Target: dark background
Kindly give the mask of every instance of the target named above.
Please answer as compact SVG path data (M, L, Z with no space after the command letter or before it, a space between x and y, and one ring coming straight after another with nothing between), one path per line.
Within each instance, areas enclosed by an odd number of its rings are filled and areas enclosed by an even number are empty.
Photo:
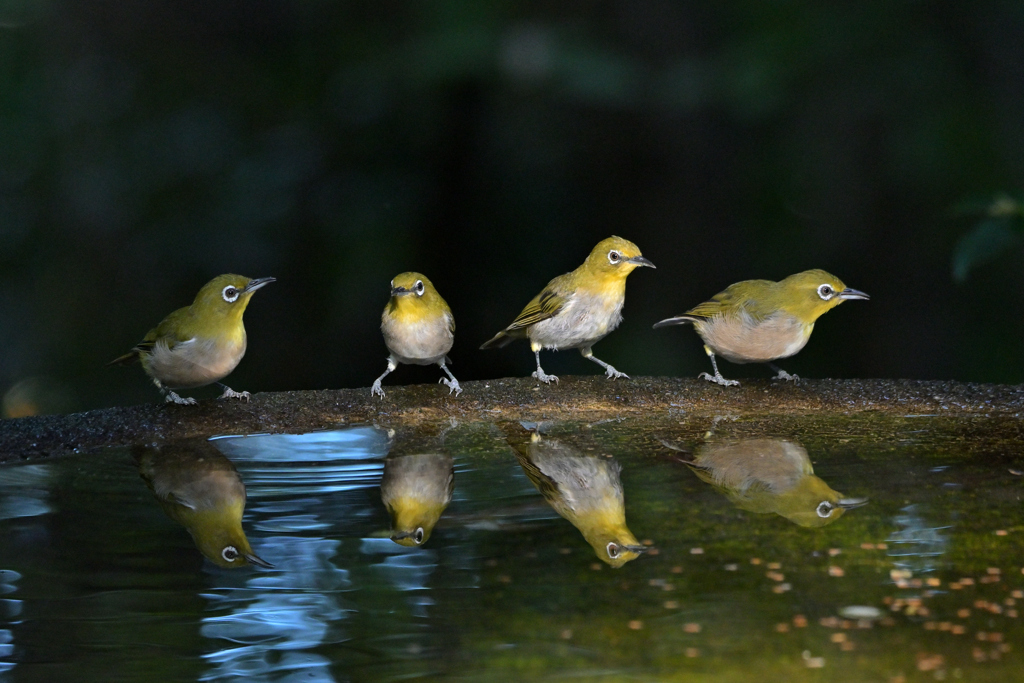
M224 271L280 279L255 296L246 314L250 350L228 383L252 391L368 386L384 369L386 353L378 328L391 277L407 269L426 273L452 307L458 324L452 370L461 381L530 373L534 364L525 343L486 353L476 347L509 322L549 278L578 266L598 240L614 233L633 240L658 267L631 275L623 326L596 347L595 354L631 375L693 375L710 368L697 337L689 328L653 331L651 324L700 302L738 279L782 277L807 268L825 268L873 299L846 304L821 319L805 351L782 365L807 377L889 377L1024 382L1021 249L1010 239L959 282L951 274L951 259L978 216L957 215L958 204L1020 190L1024 165L1024 4L1016 1L942 2L687 1L583 2L376 2L235 0L17 0L0 4L0 386L7 413L77 410L160 399L139 368L104 368L171 310L188 304L204 282ZM549 373L597 373L600 369L572 351L545 355ZM437 381L439 369L403 367L388 380L398 383ZM766 368L722 364L726 377L768 377Z

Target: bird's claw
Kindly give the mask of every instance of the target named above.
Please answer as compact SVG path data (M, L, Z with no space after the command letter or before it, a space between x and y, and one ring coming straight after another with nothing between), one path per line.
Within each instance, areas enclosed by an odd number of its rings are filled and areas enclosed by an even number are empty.
M607 378L612 379L623 378L630 379L630 377L625 373L619 371L612 366L608 366L605 373Z
M449 396L453 391L456 396L460 395L463 391L457 380L450 380L446 378L440 378L438 382L450 387Z
M195 398L191 397L184 398L179 396L173 391L167 391L165 395L165 402L174 403L180 405L195 405L197 402Z
M385 393L382 388L379 380L376 380L371 387L371 397L375 395L379 395L381 399L384 399Z
M250 402L251 394L247 391L237 392L226 386L219 399L233 398Z
M776 375L773 379L791 381L795 383L798 383L800 379L798 375L789 373L785 371L780 369Z
M553 381L557 384L560 379L556 376L547 374L542 371L538 369L532 373L532 377L533 377L546 384L548 384Z
M724 386L739 386L740 383L736 380L730 380L725 378L720 375L712 376L710 373L704 372L697 376L699 379L703 379Z

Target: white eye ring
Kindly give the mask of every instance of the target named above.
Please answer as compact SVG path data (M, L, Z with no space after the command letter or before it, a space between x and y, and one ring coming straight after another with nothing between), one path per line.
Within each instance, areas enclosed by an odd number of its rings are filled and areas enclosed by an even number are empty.
M831 503L827 501L823 501L817 506L816 511L817 515L822 518L826 518L830 517L834 509Z
M610 250L607 257L611 264L616 265L620 262L622 258L620 253L615 250Z
M221 555L224 560L228 562L232 562L238 558L239 554L236 548L232 546L227 546L222 550Z
M617 544L613 542L609 542L606 547L606 551L610 559L617 559L620 553L619 548Z
M230 303L234 303L238 299L240 295L240 291L232 285L227 285L222 291L222 297L226 302Z
M827 301L834 297L836 293L832 286L825 284L821 284L817 289L818 294L821 299Z
M416 529L413 538L415 543L418 545L422 544L424 540L424 531L421 527Z
M417 280L413 288L417 296L421 296L425 293L425 288L424 284L421 280Z

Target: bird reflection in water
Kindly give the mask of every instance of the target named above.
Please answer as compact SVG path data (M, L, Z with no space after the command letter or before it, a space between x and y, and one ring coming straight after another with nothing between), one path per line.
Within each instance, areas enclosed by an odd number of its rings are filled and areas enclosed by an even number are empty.
M815 475L807 451L799 444L788 440L772 438L750 438L710 441L701 445L688 465L701 480L713 486L741 509L760 514L775 513L803 527L820 527L830 524L843 515L846 510L865 504L867 499L846 498Z
M576 526L601 560L616 568L636 558L648 548L641 545L626 525L623 490L620 478L620 465L613 458L584 455L560 441L533 433L530 442L515 448L516 455L525 473L555 511Z
M163 446L137 449L134 454L140 475L152 492L165 513L188 530L200 552L217 565L228 568L235 568L251 564L265 569L273 566L254 553L240 524L246 501L246 489L235 466L208 441L196 438Z
M381 484L381 498L391 517L392 528L390 537L395 543L411 547L420 546L426 542L438 520L452 499L454 476L454 462L450 455L442 453L424 453L420 454L389 455L385 460Z

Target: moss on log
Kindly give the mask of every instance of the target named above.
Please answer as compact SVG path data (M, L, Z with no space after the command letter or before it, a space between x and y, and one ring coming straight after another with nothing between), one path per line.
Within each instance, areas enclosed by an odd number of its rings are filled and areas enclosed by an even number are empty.
M359 423L385 423L411 426L451 419L462 421L561 420L597 420L621 417L684 415L690 417L726 415L736 416L779 417L876 413L893 416L918 415L1024 418L1024 385L986 385L943 381L879 380L802 380L797 384L770 381L745 381L742 386L725 388L697 379L650 377L610 381L601 376L566 377L558 385L542 386L530 378L464 382L462 396L450 396L442 385L388 386L386 399L371 398L368 388L254 394L250 403L211 399L190 407L159 403L70 414L0 420L0 463L45 457L104 447L224 434L297 433Z

